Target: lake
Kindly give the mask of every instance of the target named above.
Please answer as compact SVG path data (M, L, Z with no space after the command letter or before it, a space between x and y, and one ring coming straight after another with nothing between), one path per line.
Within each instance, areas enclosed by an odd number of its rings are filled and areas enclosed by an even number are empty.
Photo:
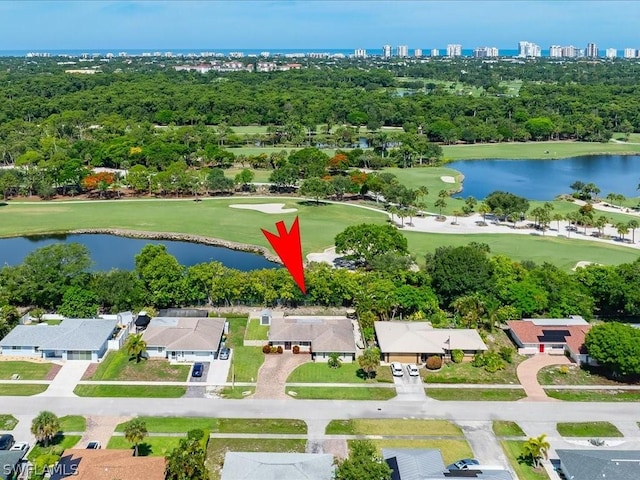
M180 241L156 240L121 237L113 235L101 234L74 234L70 235L50 235L0 239L0 265L16 265L21 263L27 254L37 249L57 242L80 243L87 247L94 262L93 270L104 271L116 268L130 270L135 268L135 256L146 244L165 244L168 252L177 258L180 264L190 266L200 263L212 261L219 261L227 267L245 271L266 268L276 268L281 266L269 261L262 256L257 254L233 250L227 248Z
M551 200L558 195L571 192L570 185L577 180L587 183L594 182L601 190L600 196L604 198L607 193L620 193L628 197L638 196L637 186L640 181L640 155L595 155L553 160L507 160L503 159L467 160L448 163L447 167L455 169L464 174L463 190L458 196L472 196L481 199L496 190L507 191L534 200Z

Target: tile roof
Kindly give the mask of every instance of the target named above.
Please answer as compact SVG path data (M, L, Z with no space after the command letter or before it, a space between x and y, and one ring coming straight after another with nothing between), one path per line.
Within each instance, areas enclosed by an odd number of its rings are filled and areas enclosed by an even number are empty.
M295 480L330 480L334 478L333 456L328 454L248 452L227 452L225 458L220 480Z
M537 325L529 319L524 320L508 321L507 324L512 333L523 344L536 344L543 343L566 344L571 351L575 353L586 353L584 342L586 334L590 329L592 325L563 325L559 326Z
M568 478L583 480L628 480L638 480L640 476L640 451L636 450L566 450L560 449L556 451L563 469Z
M356 352L352 321L345 317L309 317L301 316L297 317L272 318L268 336L269 341L275 342L292 341L310 341L314 352Z
M460 349L465 350L487 350L486 346L475 329L435 329L428 322L412 321L376 321L374 326L380 348L383 353L426 353L441 354L448 350Z
M57 325L40 324L34 325L18 325L0 341L0 346L26 346L38 347L42 350L98 350L111 336L118 323L118 320L100 319L66 319Z
M73 479L78 480L111 480L115 479L122 480L165 480L165 459L161 457L134 457L131 450L100 449L96 450L84 449L69 449L64 451L59 463L58 473L52 475L51 480Z
M226 319L222 318L188 318L156 317L151 320L142 337L149 347L164 347L168 350L185 351L217 351L224 331Z

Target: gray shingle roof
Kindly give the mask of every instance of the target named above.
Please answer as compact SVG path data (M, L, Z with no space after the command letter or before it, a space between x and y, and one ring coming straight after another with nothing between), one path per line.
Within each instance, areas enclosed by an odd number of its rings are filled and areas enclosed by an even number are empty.
M151 321L142 336L148 346L163 347L168 350L183 351L217 351L219 346L226 322L225 318L187 318L155 317Z
M382 455L393 471L392 480L424 480L428 474L441 474L445 470L445 466L440 451L436 449L388 449L382 448Z
M57 325L40 324L36 325L18 325L0 341L0 346L5 347L16 346L37 347L41 350L99 350L106 340L110 338L117 325L118 320L92 319L66 319Z
M310 341L314 352L326 352L355 353L356 349L352 321L345 317L315 317L300 316L296 317L272 318L268 336L269 341L281 342L286 341Z
M562 450L556 450L564 471L568 479L579 480L624 480L640 480L640 451L602 450Z
M249 452L226 452L221 479L222 480L332 480L334 477L333 456L329 454L284 453Z

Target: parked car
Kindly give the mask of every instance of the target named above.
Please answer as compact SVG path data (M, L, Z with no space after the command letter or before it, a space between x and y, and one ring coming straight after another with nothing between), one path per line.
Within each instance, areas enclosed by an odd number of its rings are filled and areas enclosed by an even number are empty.
M478 460L474 459L462 459L448 466L447 467L448 470L467 470L474 466L478 465L480 464Z
M29 444L26 442L16 442L10 449L10 451L22 451L26 452L29 448Z
M392 373L393 376L397 376L402 377L403 375L403 369L401 364L397 362L392 362L390 366Z
M0 435L0 450L8 450L14 445L15 441L13 435L9 434L2 434L4 435Z
M412 376L419 376L419 372L418 367L414 364L408 364L406 368L409 375Z
M86 449L100 449L101 447L101 443L98 441L90 441L87 445Z
M203 363L194 363L192 371L192 377L202 377L204 369L204 367Z
M219 357L217 357L221 360L228 360L230 355L230 349L226 347L224 347L220 350L219 355Z

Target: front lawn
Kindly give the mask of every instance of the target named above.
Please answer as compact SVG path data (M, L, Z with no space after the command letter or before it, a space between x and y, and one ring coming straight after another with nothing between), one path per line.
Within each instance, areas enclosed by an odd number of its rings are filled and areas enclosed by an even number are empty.
M3 414L1 415L0 416L0 430L7 431L13 430L18 423L18 420L12 415L7 414Z
M545 389L545 393L550 397L565 401L586 402L635 402L640 401L640 390L625 390L621 389L609 390L563 390Z
M525 441L513 440L502 440L500 442L505 453L510 463L520 480L550 480L546 472L542 467L535 469L521 458L521 452Z
M559 434L564 437L623 437L623 434L612 424L608 422L576 422L568 423L558 423L556 427Z
M376 377L372 379L368 379L365 372L362 370L357 362L349 363L344 363L338 368L329 368L328 363L316 362L310 362L299 366L293 371L287 379L287 383L351 383L380 382L391 383L393 382L390 369L384 366L379 367Z
M471 388L428 388L424 390L428 396L437 400L446 401L515 401L524 398L526 395L523 389L493 389Z
M99 381L109 380L118 381L186 381L190 370L190 365L171 365L167 360L161 359L154 359L142 360L138 362L131 360L124 350L110 352L105 359L101 362L90 380Z
M243 346L243 342L248 322L247 317L232 317L227 319L229 323L229 331L226 342L227 347L233 348L232 365L229 371L228 377L228 381L233 381L233 375L235 375L235 381L242 382L255 382L257 378L257 373L264 360L264 353L262 353L261 347L247 347Z
M30 396L38 394L44 392L48 388L48 384L3 384L0 388L0 395L5 396Z
M493 421L493 431L496 436L525 436L524 431L520 428L518 424L512 421Z
M268 339L269 325L261 325L259 319L250 319L247 324L245 336L245 340L262 340L266 342Z
M183 396L186 392L186 387L174 386L160 386L138 385L78 385L74 390L75 394L81 397L130 397L153 398L178 398Z
M212 433L228 433L259 434L263 433L278 434L307 434L306 424L303 420L285 419L252 419L230 418L190 417L143 417L136 417L145 422L149 433L185 433L193 429L208 430ZM124 432L125 422L118 425L114 431L118 432Z
M38 443L35 444L29 453L27 458L33 462L38 456L49 454L61 454L65 449L74 448L81 438L79 435L58 435L53 438L53 440L45 447Z
M24 361L0 361L0 379L5 380L10 380L13 374L20 374L20 380L44 380L49 372L53 364L49 363L40 363Z
M607 378L604 374L604 370L591 367L580 367L576 365L564 365L562 366L547 366L540 370L537 375L538 381L541 385L609 385L623 387L624 383Z
M138 456L165 456L178 446L182 437L177 436L173 437L153 436L155 437L146 437L138 446ZM127 441L124 436L113 436L110 439L106 448L111 449L133 449L132 444Z
M60 417L61 431L64 432L84 432L86 429L86 421L85 417L77 415L68 415L66 416Z
M306 449L306 439L273 439L251 438L211 438L208 443L206 464L209 470L211 480L219 480L225 455L228 451L239 452L272 452L295 453L304 453Z
M325 433L328 435L392 435L441 436L463 436L462 430L456 425L448 421L442 420L412 419L352 419L350 420L333 420L327 425Z
M292 387L286 389L286 393L297 399L321 399L348 400L387 400L397 396L394 388L357 387L344 387L340 388L332 387ZM295 395L291 395L291 392L295 392Z
M422 449L439 449L442 455L445 465L452 463L463 458L473 458L473 453L467 441L454 439L381 439L372 441L381 452L381 448L399 448Z

